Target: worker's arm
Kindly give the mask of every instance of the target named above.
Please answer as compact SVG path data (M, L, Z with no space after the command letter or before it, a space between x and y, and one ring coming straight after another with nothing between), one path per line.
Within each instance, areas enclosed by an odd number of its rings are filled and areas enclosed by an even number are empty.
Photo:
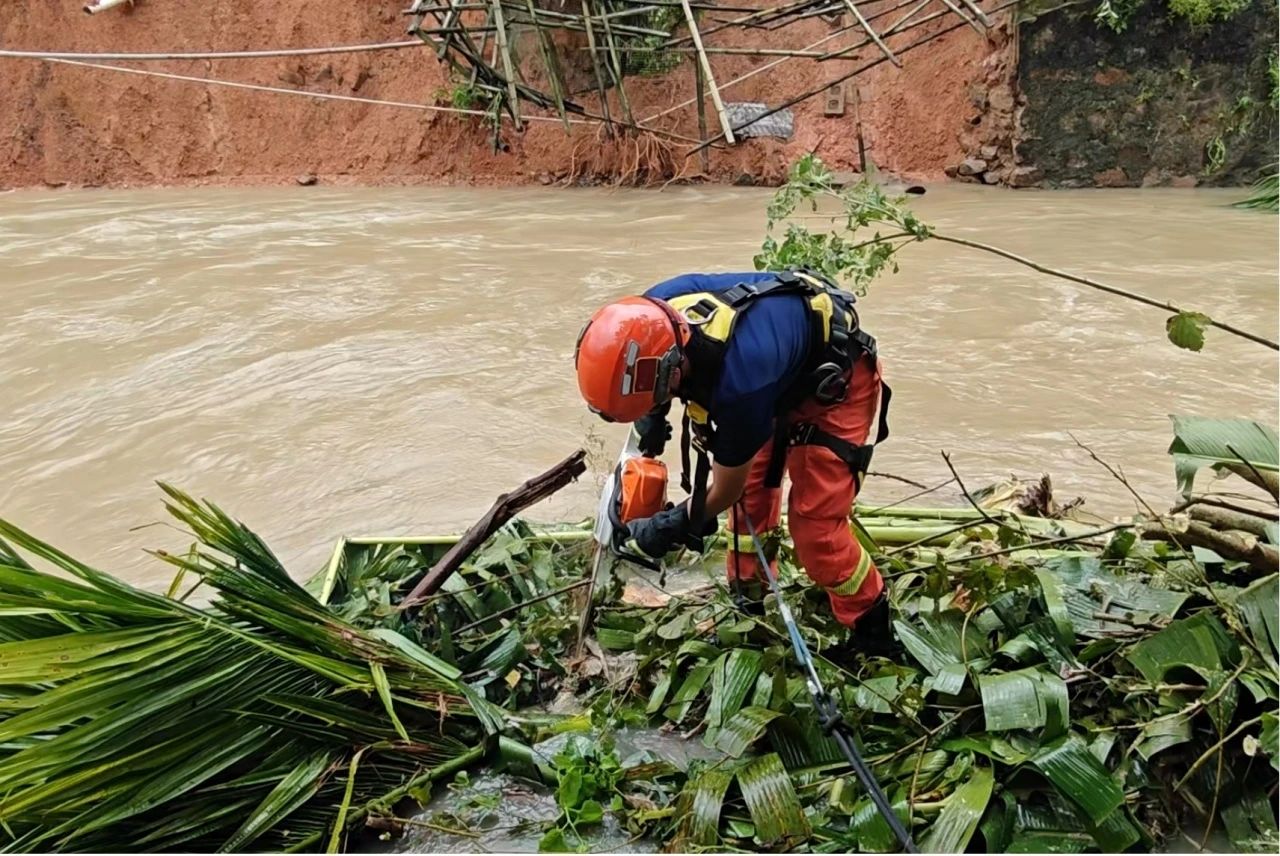
M704 519L710 520L727 510L741 498L746 487L751 461L738 466L725 466L713 462L711 483L708 488L705 502Z

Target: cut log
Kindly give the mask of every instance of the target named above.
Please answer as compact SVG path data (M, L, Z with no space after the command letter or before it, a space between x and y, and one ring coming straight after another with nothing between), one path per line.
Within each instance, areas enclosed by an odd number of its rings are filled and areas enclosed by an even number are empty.
M1185 530L1165 527L1158 523L1147 523L1143 530L1143 539L1166 541L1186 546L1197 546L1211 550L1226 559L1248 563L1253 570L1263 574L1280 572L1280 552L1274 547L1261 543L1256 536L1241 532L1220 532L1200 522L1188 521Z
M1218 530L1238 530L1262 537L1266 537L1268 521L1261 517L1225 508L1195 504L1188 509L1190 517L1203 522Z

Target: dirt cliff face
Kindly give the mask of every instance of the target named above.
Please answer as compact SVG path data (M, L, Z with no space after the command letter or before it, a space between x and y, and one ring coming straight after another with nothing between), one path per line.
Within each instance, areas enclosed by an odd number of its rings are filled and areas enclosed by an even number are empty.
M310 174L327 183L506 183L636 179L641 160L661 165L648 179L699 174L698 160L683 142L644 151L634 138L603 142L597 126L575 126L569 136L557 123L536 123L519 132L505 126L498 152L483 119L372 104L326 101L29 60L0 58L0 114L7 118L0 140L0 186L220 184L280 183ZM92 16L82 13L82 0L0 4L0 44L11 49L104 52L247 50L395 41L406 38L402 0L374 0L327 8L298 0L226 0L197 6L172 0L147 0ZM883 170L910 178L936 178L963 156L962 137L972 132L973 86L983 86L991 43L964 27L905 55L901 71L885 63L856 79L869 157ZM294 58L130 63L133 68L416 104L431 103L448 78L430 47L394 51ZM790 140L754 139L710 154L710 179L774 184L794 157L814 149L835 169L857 168L852 89L844 116L826 117L821 96L795 107L795 134ZM726 91L725 100L778 103L856 67L848 61L814 62L795 58ZM628 78L631 107L638 118L648 117L693 96L692 55L686 54L673 71L658 77ZM714 71L722 83L773 58L720 55ZM834 29L817 18L787 30L785 44L809 44ZM658 121L664 128L693 138L698 133L691 106ZM765 44L779 36L743 33L718 44ZM876 58L873 49L860 52L863 62ZM855 41L849 33L832 45Z

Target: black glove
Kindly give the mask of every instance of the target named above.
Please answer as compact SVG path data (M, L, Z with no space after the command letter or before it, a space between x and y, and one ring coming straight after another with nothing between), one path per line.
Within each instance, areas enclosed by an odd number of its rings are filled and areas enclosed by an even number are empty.
M656 560L683 545L698 551L702 551L704 538L715 533L718 521L711 519L696 529L689 518L687 504L681 503L650 517L631 522L627 528L626 548L632 552Z
M670 404L652 411L634 423L633 429L638 439L638 447L642 455L649 457L657 457L661 455L667 442L672 436L672 427L666 418Z

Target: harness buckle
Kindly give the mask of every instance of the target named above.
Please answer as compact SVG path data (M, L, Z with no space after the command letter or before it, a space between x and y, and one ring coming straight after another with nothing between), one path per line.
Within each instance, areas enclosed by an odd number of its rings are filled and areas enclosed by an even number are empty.
M843 402L847 398L848 386L848 381L846 377L846 370L834 362L826 362L819 366L814 372L815 383L813 396L820 403L828 406Z
M792 428L790 439L790 445L809 445L817 429L816 423L797 423Z

